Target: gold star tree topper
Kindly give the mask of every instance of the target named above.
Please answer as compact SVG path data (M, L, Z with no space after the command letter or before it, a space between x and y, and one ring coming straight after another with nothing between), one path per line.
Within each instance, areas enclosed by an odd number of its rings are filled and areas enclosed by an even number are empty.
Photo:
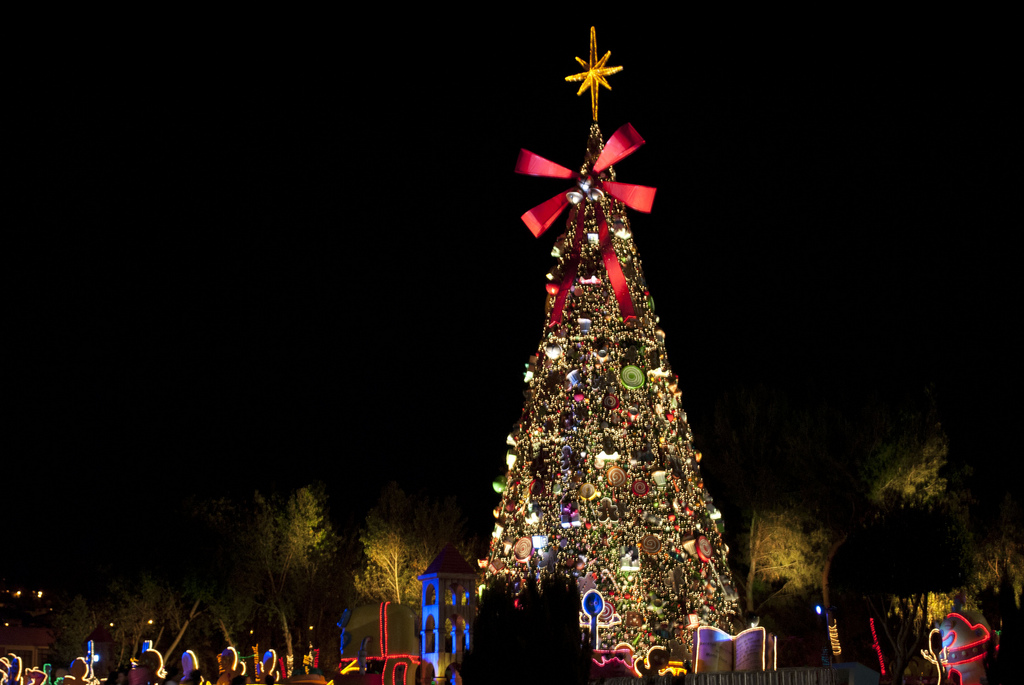
M581 95L590 88L593 120L598 121L598 97L599 85L611 90L610 86L604 77L622 71L623 67L619 66L613 67L604 67L610 56L610 51L606 52L599 60L597 55L595 27L590 28L590 48L589 63L578 57L575 58L581 66L587 69L587 71L565 77L566 82L574 82L583 81L583 85L579 89L576 95Z

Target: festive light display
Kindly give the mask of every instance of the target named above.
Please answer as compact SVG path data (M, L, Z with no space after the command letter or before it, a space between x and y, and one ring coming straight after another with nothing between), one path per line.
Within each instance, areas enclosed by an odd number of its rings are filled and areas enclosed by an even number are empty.
M584 163L577 174L524 149L515 168L518 173L575 180L577 185L523 214L523 221L538 238L569 207L566 231L555 240L556 265L548 272L547 320L537 351L527 362L525 406L509 437L502 501L496 511L487 574L520 578L558 570L575 575L581 594L598 591L604 613L622 620L600 622L599 650L603 664L664 648L646 664L679 664L690 657L693 629L702 624L728 628L737 610L723 542L709 508L678 380L669 365L665 343L633 238L626 207L650 212L655 189L616 182L613 166L645 143L632 126L624 125L605 144L597 123L592 124ZM588 74L596 117L596 93L606 56L597 61L593 35ZM613 654L610 645L629 644L629 657ZM580 617L591 626L591 615Z
M23 664L21 659L14 653L10 653L5 657L0 657L0 685L22 685L23 670Z
M834 656L838 657L842 652L838 634L837 622L833 622L833 624L829 625L828 629L832 651Z
M148 667L159 678L166 678L167 673L164 667L164 663L162 654L153 648L151 640L144 640L142 648L142 652L137 662L133 659L133 667L142 666ZM90 645L90 653L93 652Z
M941 630L937 628L933 628L929 634L927 642L928 647L921 650L922 657L927 661L936 667L936 683L941 683L942 679L942 667L941 658L935 654L932 646L934 637L938 636L940 643L942 639L941 634Z
M49 677L51 665L45 663L43 669L32 667L24 669L24 681L25 685L49 685L50 681Z
M883 677L886 673L884 664L884 660L881 648L878 639L873 618L869 618L870 627L873 641L873 647L877 655L880 667L880 672Z
M415 628L416 616L406 607L388 602L375 606L361 606L350 612L346 611L347 617L343 620L346 632L351 634L351 639L344 644L338 669L342 675L364 672L367 664L377 662L382 682L391 685L409 684L414 682L417 669L421 661Z
M237 676L242 676L246 674L245 662L240 658L236 649L229 645L222 653L218 655L218 660L220 671L219 676L217 681L218 685L230 685L232 679Z
M276 651L272 649L268 649L264 654L261 662L260 671L260 677L265 678L267 675L276 677L275 672L277 668L277 658ZM254 649L258 654L258 645Z
M94 685L100 681L91 677L91 668L84 657L77 657L69 667L70 673L63 678L63 683L70 685Z
M981 613L952 611L939 625L943 645L942 662L950 674L957 672L963 685L978 685L985 674L985 670L982 663L988 651L989 643L994 637Z

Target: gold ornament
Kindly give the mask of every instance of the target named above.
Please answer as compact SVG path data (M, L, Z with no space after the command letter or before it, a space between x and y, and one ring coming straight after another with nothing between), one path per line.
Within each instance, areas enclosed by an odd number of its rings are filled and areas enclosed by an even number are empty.
M577 62L584 67L587 71L565 77L566 82L574 82L583 81L583 85L579 89L576 95L581 95L590 88L591 96L592 115L594 121L598 121L598 97L599 85L611 90L605 76L620 72L624 67L608 67L604 66L610 55L610 51L606 52L599 60L597 56L595 27L591 27L590 34L590 51L589 62L585 62L582 58L576 57Z

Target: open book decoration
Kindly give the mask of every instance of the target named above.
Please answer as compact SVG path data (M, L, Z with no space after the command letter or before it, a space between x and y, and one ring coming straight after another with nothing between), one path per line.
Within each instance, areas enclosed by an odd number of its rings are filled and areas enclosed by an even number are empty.
M734 636L713 626L700 626L697 630L696 638L694 672L759 671L776 670L776 636L767 633L763 627L750 628Z

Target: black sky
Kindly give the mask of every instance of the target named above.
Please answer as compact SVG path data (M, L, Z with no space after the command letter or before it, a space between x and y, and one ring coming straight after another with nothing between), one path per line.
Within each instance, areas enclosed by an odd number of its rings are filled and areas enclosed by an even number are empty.
M185 497L286 490L319 478L327 483L337 519L361 518L387 480L457 496L476 530L487 531L507 432L522 407L522 367L540 339L549 248L558 229L535 241L518 217L562 188L558 181L518 177L511 172L520 146L572 168L582 161L589 123L588 103L562 80L586 54L589 20L559 20L539 27L524 19L472 33L435 22L349 27L341 38L287 31L159 37L60 46L26 59L34 88L16 105L25 118L13 190L20 207L8 260L3 450L9 503L28 501L13 493L44 488L43 505L8 506L7 527L20 544L72 546L86 529L120 541L155 527L173 541L173 504ZM995 47L897 34L737 37L723 29L597 20L598 48L624 69L600 95L603 134L630 121L648 143L617 168L620 179L659 188L652 215L632 217L634 233L695 431L709 424L715 396L740 384L771 383L798 395L811 387L831 397L899 399L934 382L953 460L976 466L975 490L999 496L1020 412L1019 271L1013 241L1021 216L1009 207L1010 173L1019 172L1019 82Z

